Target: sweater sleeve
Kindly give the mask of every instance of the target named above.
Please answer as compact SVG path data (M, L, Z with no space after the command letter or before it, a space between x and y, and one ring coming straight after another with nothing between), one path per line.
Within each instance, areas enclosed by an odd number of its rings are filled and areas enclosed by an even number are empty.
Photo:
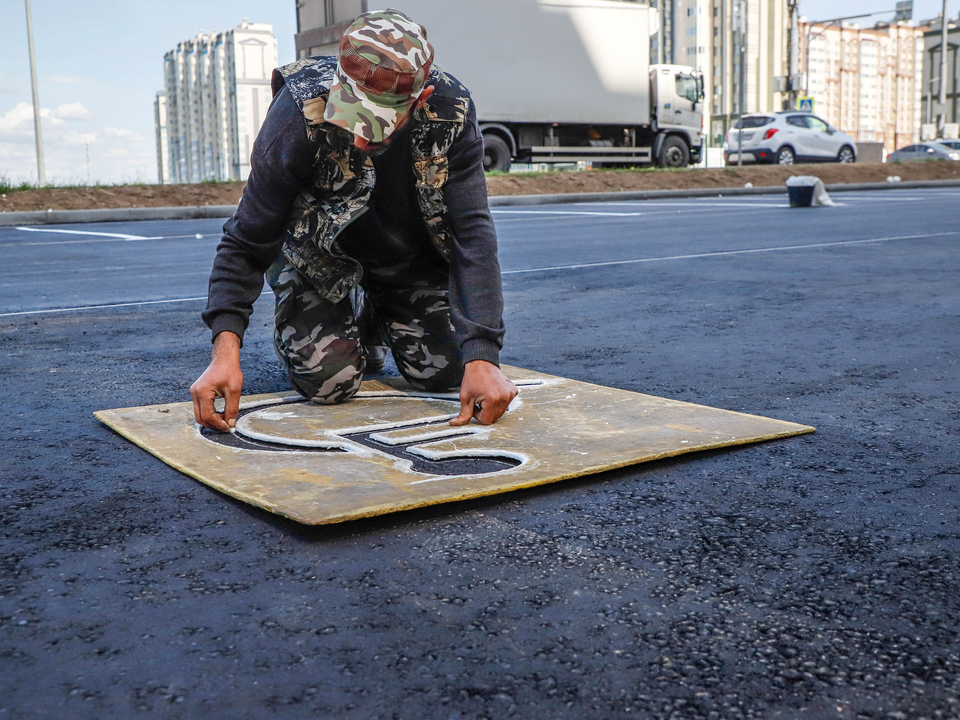
M243 339L254 303L262 291L265 272L278 256L282 248L284 224L294 200L301 188L309 182L312 174L314 151L308 138L303 116L288 90L284 87L275 97L256 140L251 157L251 170L236 213L225 224L209 280L208 301L201 317L211 330L213 339L222 331L231 331Z
M497 237L488 204L483 163L483 142L472 100L464 130L452 146L449 155L449 177L444 189L446 202L456 238L450 261L450 301L456 339L462 350L464 364L473 360L485 360L498 365L505 331L502 318L503 304L500 268L497 256Z

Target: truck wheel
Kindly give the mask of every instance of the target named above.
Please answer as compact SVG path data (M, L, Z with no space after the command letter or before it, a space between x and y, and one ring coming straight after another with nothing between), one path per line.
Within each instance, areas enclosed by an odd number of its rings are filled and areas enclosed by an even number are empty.
M669 136L664 141L661 150L659 161L660 166L666 168L679 168L686 167L689 163L689 150L685 142L677 136Z
M509 147L505 141L496 135L491 134L483 135L484 152L483 159L483 166L485 171L500 171L505 172L509 171L512 160Z

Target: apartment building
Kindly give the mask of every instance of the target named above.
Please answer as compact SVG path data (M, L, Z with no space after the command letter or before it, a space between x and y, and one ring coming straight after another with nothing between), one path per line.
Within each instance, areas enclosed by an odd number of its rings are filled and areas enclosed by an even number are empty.
M156 95L155 110L158 150L158 181L165 183L195 183L207 180L246 180L250 170L249 160L253 145L271 101L270 77L278 62L277 45L271 25L252 23L245 19L238 27L221 33L200 34L180 43L164 56L164 90Z
M939 82L942 66L941 46L942 42L942 22L938 17L921 25L924 35L924 49L921 90L921 108L922 124L935 127L927 132L931 137L936 135L936 125L940 111L938 106L940 87ZM955 21L948 18L947 31L947 69L945 93L945 122L949 125L960 123L960 65L958 65L958 48L960 48L960 16ZM949 134L954 135L957 129L952 132L947 128Z
M703 73L705 81L704 125L711 146L717 147L722 143L724 134L737 120L741 112L768 112L781 109L786 96L775 90L774 77L786 75L788 66L787 43L788 10L786 0L747 0L742 4L745 8L744 63L744 107L740 108L740 62L738 25L740 9L738 0L663 0L664 36L664 62L693 66Z
M882 142L887 152L919 140L921 117L921 100L924 32L909 22L879 24L872 28L861 28L855 24L811 24L801 20L801 67L807 72L807 93L814 98L815 113L859 142Z

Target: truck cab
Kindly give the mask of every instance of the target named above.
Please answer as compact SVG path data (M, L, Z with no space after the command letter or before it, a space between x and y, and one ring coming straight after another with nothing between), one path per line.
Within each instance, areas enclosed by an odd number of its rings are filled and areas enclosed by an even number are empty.
M703 115L699 105L704 97L704 83L702 75L692 67L679 65L655 64L650 67L651 107L654 125L657 135L653 154L663 167L684 167L689 163L699 163L703 137Z

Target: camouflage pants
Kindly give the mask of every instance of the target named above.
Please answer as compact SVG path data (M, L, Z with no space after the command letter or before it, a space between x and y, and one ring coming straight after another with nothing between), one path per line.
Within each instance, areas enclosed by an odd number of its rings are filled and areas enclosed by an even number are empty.
M352 397L358 390L368 364L377 364L376 358L368 358L368 347L389 344L398 369L410 384L417 389L434 392L452 391L459 387L464 372L459 352L454 341L448 296L446 269L411 260L395 266L365 269L363 281L350 296L335 304L323 299L309 282L282 255L268 272L266 278L276 295L274 345L295 389L308 400L324 404L340 403Z

